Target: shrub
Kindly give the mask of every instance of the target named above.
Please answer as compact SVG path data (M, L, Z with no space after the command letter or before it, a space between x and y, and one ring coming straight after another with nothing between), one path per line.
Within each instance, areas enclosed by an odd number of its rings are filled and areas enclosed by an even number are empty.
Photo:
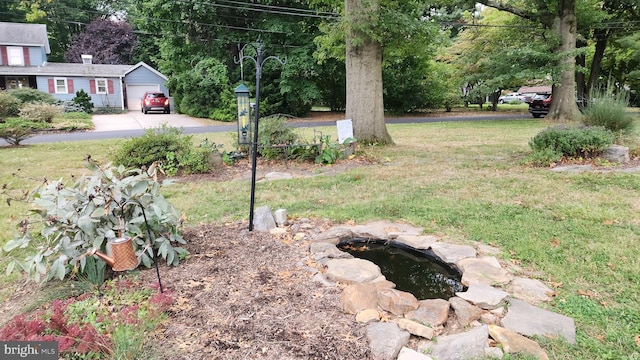
M57 101L54 96L50 94L36 89L28 88L23 87L23 88L12 90L9 93L13 96L19 100L24 104L31 103L38 103L55 104Z
M70 100L66 100L68 101L58 101L57 104L62 106L65 113L85 113L84 108L78 104Z
M4 121L7 117L13 117L18 115L21 103L21 101L15 97L10 95L8 92L0 90L0 122Z
M94 105L91 101L91 99L89 95L82 89L75 93L75 97L71 100L76 104L79 105L83 110L85 112L89 114L92 114Z
M575 157L591 157L600 153L607 147L613 143L614 136L612 132L602 127L583 126L579 127L573 127L562 125L548 128L538 133L529 143L530 146L534 152L544 152L548 154L552 153L558 156Z
M165 124L157 128L147 129L143 135L137 138L133 138L127 141L118 149L114 155L114 162L119 165L123 165L127 167L140 167L149 166L155 162L165 162L169 153L178 154L186 151L191 145L191 136L182 136L182 130L168 126Z
M286 118L282 116L273 116L260 119L258 134L258 140L260 148L258 150L259 154L266 159L284 158L289 150L285 146L290 146L300 142L300 137L294 133L292 128L286 126Z
M634 120L626 111L629 101L629 95L625 92L621 92L614 94L607 92L598 92L584 111L584 124L591 126L600 126L614 132L627 133L631 133L634 128Z
M47 281L54 278L62 280L69 273L84 273L89 251L94 248L105 252L108 240L127 235L133 239L141 263L148 267L152 265L152 255L155 250L169 265L177 265L180 258L187 254L186 250L176 246L185 243L178 229L181 217L178 212L160 193L161 184L155 180L155 167L151 166L147 172L139 169L127 170L122 166L116 168L109 165L101 166L92 161L89 156L87 167L93 171L92 175L82 177L68 187L61 181L47 181L32 193L29 200L34 208L30 217L20 222L21 234L5 244L2 250L11 255L14 250L21 249L20 253L29 252L23 259L7 256L7 274L19 269L25 272L36 282ZM152 239L148 238L148 232L152 233ZM32 224L39 224L34 229Z
M35 135L40 130L44 130L50 127L48 124L41 122L35 122L17 118L9 118L4 123L0 123L0 138L4 139L10 144L16 146L20 145L20 142Z
M39 102L34 103L28 103L23 105L20 110L19 116L24 119L29 121L38 122L42 122L51 123L55 117L63 113L63 109L61 106Z

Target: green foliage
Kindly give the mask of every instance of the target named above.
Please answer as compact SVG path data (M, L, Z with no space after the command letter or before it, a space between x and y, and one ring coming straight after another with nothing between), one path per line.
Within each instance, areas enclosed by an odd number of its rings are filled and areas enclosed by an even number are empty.
M275 159L280 158L284 159L289 152L288 146L294 145L300 142L300 138L291 128L286 125L286 118L281 116L264 117L260 119L258 134L258 138L259 146L258 153L266 159Z
M34 102L30 103L27 103L22 106L20 110L19 116L24 119L29 121L38 122L52 123L54 117L58 116L63 113L63 107L58 105L51 104L40 102Z
M613 132L624 133L632 133L634 129L634 118L628 114L626 109L629 103L629 96L627 92L621 91L615 94L610 91L596 92L596 94L591 94L592 99L584 111L584 119L583 121L586 125L603 127Z
M21 102L19 99L13 96L7 91L0 90L0 122L4 121L8 117L17 116L19 113Z
M16 146L20 145L20 142L35 135L38 131L50 128L49 124L39 121L35 122L17 118L10 118L0 124L0 137L12 145Z
M83 90L85 89L81 89L75 93L75 97L72 100L73 102L82 108L85 113L91 114L93 111L94 105L91 101L91 99L89 95Z
M116 164L128 167L148 167L157 162L162 170L169 176L175 175L181 170L187 174L208 172L211 168L210 155L212 150L205 147L192 147L192 136L184 136L181 129L170 127L165 124L161 127L147 130L142 136L128 140L115 152L113 160Z
M109 165L100 166L89 158L87 167L93 171L92 175L83 176L67 188L62 180L47 181L31 193L29 199L33 209L30 216L19 223L20 235L7 242L2 249L7 255L7 274L21 270L38 283L54 279L63 279L70 273L85 273L89 251L94 248L105 252L109 240L123 236L130 236L134 241L140 262L147 267L151 266L154 250L171 265L177 265L180 259L187 251L175 245L186 244L178 229L180 214L160 193L161 184L155 180L155 169L152 165L148 171L126 169L122 166L116 168ZM12 254L20 249L20 255L26 251L28 255L20 260ZM152 235L152 239L148 239L148 230Z
M54 96L48 93L39 90L25 87L9 91L9 93L13 96L20 100L22 104L32 103L36 103L55 104L57 100Z
M338 159L342 157L343 152L340 145L336 142L332 142L330 135L325 135L320 138L320 151L315 160L315 164L323 164L327 165L334 164Z
M535 152L542 152L542 156L554 157L553 155L559 156L588 158L598 154L613 143L614 136L610 131L600 127L583 126L579 127L574 127L561 125L548 128L538 133L529 143L531 149Z
M174 95L175 105L179 112L195 117L206 118L212 118L223 121L233 121L236 116L235 94L233 93L226 66L216 58L208 58L200 61L193 67L177 73L168 80L167 85L172 91Z

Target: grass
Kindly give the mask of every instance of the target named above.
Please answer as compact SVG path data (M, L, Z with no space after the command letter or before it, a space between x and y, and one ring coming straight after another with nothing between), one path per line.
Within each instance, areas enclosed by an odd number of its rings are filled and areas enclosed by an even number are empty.
M524 275L545 281L557 291L557 295L547 308L574 318L577 326L577 346L542 338L543 345L553 359L620 359L639 358L640 312L636 302L640 295L640 220L637 215L640 208L640 176L627 173L557 173L545 168L532 168L522 164L522 159L529 153L528 141L539 131L550 124L542 119L389 125L388 129L396 144L388 147L363 149L367 156L377 159L378 164L356 168L339 175L257 183L256 206L269 205L272 209L286 208L290 216L329 218L337 222L353 220L358 223L379 219L408 222L424 228L426 233L439 235L446 241L467 244L476 241L501 247L501 260L521 266ZM34 145L25 147L0 149L1 180L12 191L37 182L44 177L55 178L83 174L82 159L88 151L96 159L105 160L123 140L108 140ZM248 182L175 184L165 188L165 194L171 203L186 214L188 225L212 222L221 223L248 217L250 187ZM17 202L10 207L0 204L0 234L5 234L0 243L9 239L16 222L27 209L27 205ZM205 137L217 143L231 144L232 134L204 134L193 137L196 144ZM17 281L16 276L2 280L2 289L10 289ZM334 128L322 128L323 133L336 135ZM5 290L0 295L3 300L10 294ZM15 171L20 177L10 176Z

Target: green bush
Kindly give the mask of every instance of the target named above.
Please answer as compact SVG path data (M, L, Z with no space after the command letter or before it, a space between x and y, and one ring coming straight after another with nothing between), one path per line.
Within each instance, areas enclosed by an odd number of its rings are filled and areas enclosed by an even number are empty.
M616 94L605 92L598 92L592 99L584 111L584 124L591 126L600 126L614 132L625 133L631 133L634 129L634 118L627 113L626 109L629 103L629 95L625 92L620 92Z
M38 103L55 104L57 101L55 97L50 94L36 89L28 88L23 88L12 90L11 89L9 93L16 98L21 101L22 104L33 103Z
M153 250L170 265L177 265L187 251L175 245L186 244L178 229L181 215L160 193L161 184L154 180L155 167L150 167L146 172L139 169L127 170L122 166L116 168L109 165L100 166L89 158L88 168L93 171L93 175L83 176L70 186L66 186L62 181L48 181L31 193L30 202L34 209L28 218L20 221L21 234L4 245L2 250L7 253L3 258L7 261L7 272L24 271L37 282L53 279L64 279L67 274L84 273L90 251L95 248L105 253L109 240L124 236L132 237L136 248L136 253L141 263L149 268L153 262ZM13 251L20 249L19 255L27 251L28 255L21 259L13 256Z
M612 144L614 139L614 134L610 131L602 127L584 126L574 127L563 125L550 127L538 133L529 143L530 146L534 152L543 152L547 154L555 154L556 156L575 157L581 157L588 158L599 154L606 148Z
M24 119L29 121L40 122L52 123L53 119L63 113L63 106L39 102L33 103L27 103L22 106L20 110L19 116Z
M38 131L47 129L51 127L47 123L30 121L18 118L10 118L0 124L0 137L12 145L16 146L20 145L20 142L35 135Z
M91 99L89 95L82 89L75 93L75 97L72 100L73 102L82 108L85 113L91 114L93 111L94 105L91 101Z
M300 138L291 128L286 126L286 118L282 116L273 116L260 119L258 132L259 146L258 153L266 159L270 159L285 158L289 151L291 151L284 146L290 146L300 142Z
M126 141L114 154L114 162L119 165L142 168L150 166L154 163L159 163L162 170L169 176L173 176L181 170L186 174L208 172L211 168L209 157L212 150L206 147L195 148L192 144L192 136L184 136L181 129L171 127L166 124L159 128L146 130L143 136Z
M17 116L19 113L21 101L15 97L9 94L8 92L0 90L0 122L4 121L6 118L11 117Z

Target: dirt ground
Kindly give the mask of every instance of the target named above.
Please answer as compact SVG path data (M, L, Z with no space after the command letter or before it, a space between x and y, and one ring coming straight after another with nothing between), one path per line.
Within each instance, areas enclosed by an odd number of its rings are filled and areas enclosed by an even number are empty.
M154 334L152 345L169 359L370 359L364 327L342 312L339 297L341 292L339 288L325 287L312 280L316 264L308 259L308 240L314 233L325 230L332 225L326 220L298 219L288 227L306 235L302 240L294 239L294 234L276 235L248 230L248 223L236 223L203 226L187 229L184 234L191 256L177 267L160 267L162 285L173 294L175 301L162 328ZM157 281L156 273L150 270L141 273L149 282Z

